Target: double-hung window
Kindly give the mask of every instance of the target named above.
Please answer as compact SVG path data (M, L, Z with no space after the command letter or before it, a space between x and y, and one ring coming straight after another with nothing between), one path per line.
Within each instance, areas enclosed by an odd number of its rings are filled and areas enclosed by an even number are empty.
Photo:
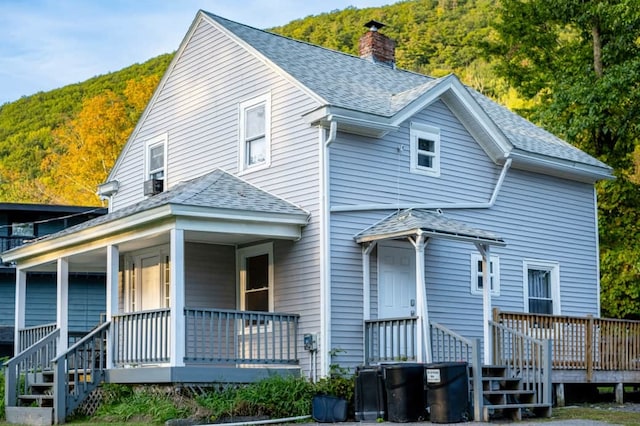
M482 294L484 285L483 276L483 267L482 256L478 253L471 253L471 294ZM496 296L500 296L500 265L498 256L490 255L490 273L489 275L491 287L491 295Z
M155 184L153 193L165 191L166 187L166 163L167 157L166 153L167 147L167 135L165 134L148 140L145 146L145 181L155 181Z
M237 254L238 259L240 292L240 309L248 311L263 311L268 312L273 311L273 247L272 243L267 243L254 246L238 249Z
M524 280L525 306L529 313L549 314L560 315L559 265L555 262L532 260L525 260L523 264L523 276Z
M271 106L270 95L264 95L257 98L244 102L240 106L240 145L239 149L240 155L240 171L259 167L267 167L270 163L270 128L271 114L270 110Z
M412 122L410 130L410 160L411 162L410 169L412 173L418 173L433 176L439 176L440 172L440 132L438 128L424 124Z

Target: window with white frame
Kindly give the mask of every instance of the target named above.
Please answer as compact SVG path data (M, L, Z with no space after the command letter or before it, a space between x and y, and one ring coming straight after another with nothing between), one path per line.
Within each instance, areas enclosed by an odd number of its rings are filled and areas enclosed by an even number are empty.
M258 167L267 167L270 163L270 138L271 106L270 95L267 94L240 104L240 115L239 122L240 136L239 134L240 145L239 149L240 155L240 171Z
M166 175L166 167L167 157L166 153L167 149L167 135L166 134L147 140L145 152L145 181L152 180L163 182L159 192L163 191L165 189Z
M410 168L411 172L424 174L432 176L439 176L440 172L440 132L438 128L423 124L412 122L410 130L410 158L411 164Z
M250 311L263 311L268 312L273 311L274 306L273 301L273 243L266 243L259 245L238 249L237 252L239 284L240 290L240 309Z
M483 267L482 256L478 253L471 253L471 294L483 294ZM494 296L500 296L500 265L498 256L490 255L490 273L489 275L491 287L491 294Z
M551 314L560 315L560 294L559 271L559 264L554 262L535 260L525 260L523 263L523 268L525 307L529 313Z

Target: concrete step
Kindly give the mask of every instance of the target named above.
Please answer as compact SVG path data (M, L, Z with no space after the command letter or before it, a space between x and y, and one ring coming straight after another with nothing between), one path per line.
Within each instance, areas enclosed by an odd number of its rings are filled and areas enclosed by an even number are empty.
M5 407L5 421L10 424L14 424L36 426L48 426L53 424L53 408L49 407Z

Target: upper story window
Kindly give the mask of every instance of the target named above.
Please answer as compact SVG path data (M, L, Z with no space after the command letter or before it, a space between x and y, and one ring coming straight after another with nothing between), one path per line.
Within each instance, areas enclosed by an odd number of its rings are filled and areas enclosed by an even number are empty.
M165 190L167 159L167 135L165 134L148 140L145 146L145 186L144 191L145 195L152 195Z
M471 294L483 294L483 267L482 256L478 253L471 253ZM496 296L500 296L500 270L499 257L492 255L490 257L490 275L489 273L491 288L491 295Z
M270 140L271 104L270 95L267 94L240 104L240 133L239 137L240 143L240 171L258 167L268 167L270 163Z
M525 260L523 263L524 286L525 306L529 313L549 314L560 315L560 301L559 264L554 262L535 260Z
M410 150L411 164L410 168L411 172L424 174L432 176L439 176L440 172L440 133L439 129L428 125L412 122L410 130Z

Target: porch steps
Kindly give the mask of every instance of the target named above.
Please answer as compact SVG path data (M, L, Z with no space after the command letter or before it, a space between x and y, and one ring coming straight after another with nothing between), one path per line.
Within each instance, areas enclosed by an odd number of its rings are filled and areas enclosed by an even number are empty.
M522 380L518 378L508 377L508 370L506 366L490 365L482 366L483 420L488 421L492 418L504 418L516 421L522 420L523 414L532 414L539 417L551 417L551 404L535 403L535 391L524 389ZM473 377L473 367L470 367L470 373Z

